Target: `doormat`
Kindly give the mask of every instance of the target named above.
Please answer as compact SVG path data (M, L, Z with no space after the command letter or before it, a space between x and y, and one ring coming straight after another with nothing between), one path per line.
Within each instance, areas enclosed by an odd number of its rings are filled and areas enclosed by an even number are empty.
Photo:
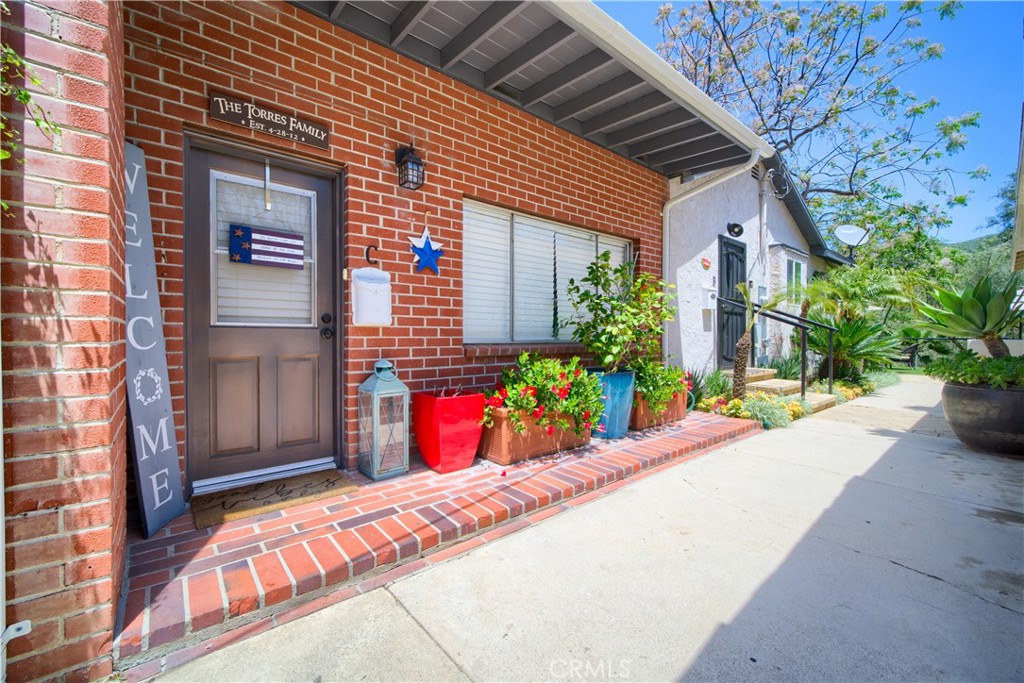
M357 490L357 486L340 471L332 469L324 471L299 475L285 479L254 484L214 493L192 496L191 508L197 530L215 525L326 498L337 496Z

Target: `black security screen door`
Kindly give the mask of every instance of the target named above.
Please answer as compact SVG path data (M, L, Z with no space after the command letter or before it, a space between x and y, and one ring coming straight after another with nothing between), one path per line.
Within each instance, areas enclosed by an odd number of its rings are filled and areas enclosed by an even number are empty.
M746 281L746 244L724 236L719 236L719 297L735 300L741 300L741 296L734 286ZM745 312L741 309L719 303L718 317L719 321L718 334L719 366L727 368L733 365L736 344L745 330Z

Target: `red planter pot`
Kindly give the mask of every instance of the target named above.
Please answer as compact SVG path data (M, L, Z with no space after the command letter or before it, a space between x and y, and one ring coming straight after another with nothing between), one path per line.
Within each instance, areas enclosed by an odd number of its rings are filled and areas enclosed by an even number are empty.
M485 396L481 393L461 394L450 396L439 396L430 392L418 392L413 394L413 424L418 445L424 463L439 473L445 473L464 469L472 465L481 436Z

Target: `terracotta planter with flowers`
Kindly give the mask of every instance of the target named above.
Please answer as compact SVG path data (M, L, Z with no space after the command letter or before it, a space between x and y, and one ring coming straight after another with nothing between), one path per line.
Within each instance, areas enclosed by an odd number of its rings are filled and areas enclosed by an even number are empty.
M492 411L492 425L484 429L478 453L479 456L501 465L510 465L530 459L585 446L590 440L589 429L579 436L570 430L553 429L540 425L534 417L526 416L520 418L525 428L521 433L516 431L508 409L498 408Z
M664 411L659 414L653 412L646 398L642 394L636 393L630 420L630 429L637 431L681 420L686 417L688 396L687 390L684 388L677 392L669 402Z
M601 414L602 406L600 378L583 370L577 357L568 362L523 353L515 366L504 370L499 387L487 393L482 423L485 427L479 450L480 457L505 465L582 446L589 442L591 432Z

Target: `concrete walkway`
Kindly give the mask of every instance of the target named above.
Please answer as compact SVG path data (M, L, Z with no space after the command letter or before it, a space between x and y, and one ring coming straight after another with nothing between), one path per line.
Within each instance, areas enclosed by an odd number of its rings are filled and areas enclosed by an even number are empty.
M938 405L940 384L918 377L906 377L904 383L796 423L793 428L761 434L670 469L431 568L205 656L160 677L161 681L527 680L934 680L1021 681L1024 669L1024 461L968 452L951 437Z

